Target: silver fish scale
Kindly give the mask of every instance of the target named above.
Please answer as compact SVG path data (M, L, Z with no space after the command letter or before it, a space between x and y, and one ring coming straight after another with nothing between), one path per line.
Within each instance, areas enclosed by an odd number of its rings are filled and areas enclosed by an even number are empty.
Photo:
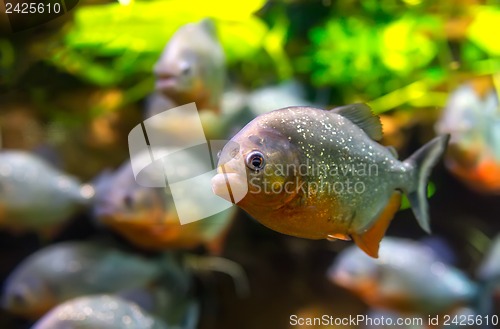
M307 164L309 169L306 175L300 177L307 183L325 187L322 192L312 195L303 196L306 204L311 205L321 203L326 200L331 203L328 220L332 220L340 224L348 225L345 230L360 232L370 225L375 215L385 208L390 197L396 189L408 189L411 181L409 172L413 168L396 159L388 149L374 141L361 129L346 118L333 112L304 107L293 107L271 112L263 116L258 124L262 129L271 128L279 132L300 150L299 158L301 164ZM358 187L351 193L347 193L348 184Z

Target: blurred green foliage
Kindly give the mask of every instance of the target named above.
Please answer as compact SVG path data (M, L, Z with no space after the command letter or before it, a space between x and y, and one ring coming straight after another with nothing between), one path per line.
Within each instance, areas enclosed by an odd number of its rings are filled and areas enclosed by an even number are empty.
M497 43L493 39L493 35L500 32L499 26L495 24L500 14L500 8L491 6L463 6L463 13L456 10L461 6L451 7L452 1L444 1L439 4L429 1L386 1L360 1L361 5L357 11L350 7L351 12L355 11L356 15L346 15L340 9L341 5L337 5L326 22L311 31L312 50L308 59L301 62L299 69L311 73L312 82L316 85L332 85L353 90L340 92L345 96L340 99L345 103L360 100L369 101L376 112L383 112L410 102L412 106L443 106L447 96L433 91L440 84L449 83L457 72L467 72L471 74L491 74L497 72L499 68ZM473 21L469 25L460 23L470 17ZM481 67L480 62L488 63L489 68ZM345 4L349 1L340 1Z
M152 67L172 34L184 24L210 17L215 21L220 39L226 52L231 82L253 88L293 78L301 80L309 90L309 97L313 100L319 98L317 90L321 90L323 100L332 105L367 100L378 113L400 107L440 107L444 105L448 91L465 77L495 73L500 70L500 44L496 40L500 32L500 9L496 1L446 0L438 2L427 0L285 0L281 1L251 0L238 2L226 0L203 1L165 0L93 0L80 3L72 17L54 29L52 38L34 41L22 34L0 39L0 70L7 72L0 84L12 87L18 84L30 85L29 65L40 61L61 73L71 76L84 85L121 89L125 92L124 102L133 102L143 98L153 89ZM20 72L11 72L17 66ZM25 61L19 57L31 57Z

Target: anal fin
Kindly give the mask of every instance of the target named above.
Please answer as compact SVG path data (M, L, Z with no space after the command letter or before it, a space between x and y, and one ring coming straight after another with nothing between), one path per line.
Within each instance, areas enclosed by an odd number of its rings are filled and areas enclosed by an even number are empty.
M401 202L401 192L394 192L391 197L387 205L379 215L372 226L365 232L361 234L351 234L352 237L357 246L370 256L374 258L378 258L378 254L380 242L384 236L389 225L396 212L399 210Z

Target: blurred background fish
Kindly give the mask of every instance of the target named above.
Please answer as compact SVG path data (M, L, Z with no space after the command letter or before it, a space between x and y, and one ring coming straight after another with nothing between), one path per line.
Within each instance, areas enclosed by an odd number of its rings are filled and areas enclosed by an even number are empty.
M215 24L209 19L205 19L197 23L186 24L178 29L168 42L154 67L153 72L155 76L155 88L156 92L148 97L145 112L145 118L148 118L172 108L192 102L196 103L204 130L208 139L219 139L225 137L230 125L220 114L226 79L226 71L224 51L218 39ZM184 140L187 136L184 129L192 118L182 115L174 117L170 116L167 120L161 120L158 116L149 121L150 127L162 133L166 140L171 140L174 144Z
M486 77L460 86L452 93L440 120L436 125L436 131L441 134L446 133L451 135L450 146L446 160L447 167L458 177L475 190L485 193L500 194L500 109L497 91L490 78Z
M215 25L211 20L205 19L197 23L187 24L178 29L170 39L154 68L154 72L156 79L155 87L157 91L178 105L195 102L199 108L219 112L220 108L220 102L225 85L226 73L224 52L218 40Z
M188 24L178 29L168 42L154 67L154 74L156 78L155 86L156 92L150 96L147 105L145 117L150 117L174 107L189 103L196 102L198 109L205 112L203 116L208 118L203 120L205 129L209 136L217 136L219 127L213 119L220 110L222 94L224 90L226 78L225 59L224 52L218 40L215 25L211 20L205 19L197 23ZM152 122L159 129L167 129L172 132L172 122L156 122Z
M405 314L418 314L423 316L439 314L449 314L458 308L475 302L481 292L480 298L491 299L491 291L487 294L462 272L455 268L443 262L430 248L415 241L390 237L381 242L380 259L372 259L356 249L351 247L342 252L328 271L328 276L331 281L355 293L369 305L373 307L379 307ZM483 310L476 310L480 315Z
M69 176L54 168L44 160L31 153L19 151L4 151L0 152L0 227L16 231L34 231L42 235L49 235L80 209L84 206L89 205L94 193L92 186L80 183L77 178Z
M225 235L228 231L235 213L235 209L229 209L205 219L184 225L181 224L175 208L174 200L168 188L159 188L143 187L136 182L132 169L131 163L127 160L116 172L104 175L96 185L96 198L94 208L94 212L98 221L115 231L137 246L148 250L164 250L168 248L183 249L190 249L204 245L218 254L221 250ZM190 153L185 153L183 162L187 166L197 166L200 160L195 157ZM192 205L193 211L197 209L198 205ZM160 177L161 182L166 178ZM204 210L198 209L199 213Z
M159 256L155 258L142 256L136 253L126 252L110 245L94 241L84 242L67 242L55 244L40 250L30 256L17 266L6 281L2 297L2 307L10 312L32 319L36 319L55 306L69 299L90 294L122 294L127 295L131 298L138 294L139 290L145 291L163 282L163 287L179 300L169 302L173 305L186 297L190 283L190 275L172 255Z

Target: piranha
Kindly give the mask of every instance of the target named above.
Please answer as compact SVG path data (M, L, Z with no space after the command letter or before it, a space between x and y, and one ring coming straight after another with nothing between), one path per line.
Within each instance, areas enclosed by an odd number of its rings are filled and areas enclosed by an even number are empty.
M181 226L176 210L173 197L167 188L154 188L141 186L136 182L130 162L128 161L121 166L116 172L101 176L96 186L96 195L94 205L94 213L98 222L110 228L140 248L151 250L164 250L169 248L180 249L189 249L204 245L215 253L219 253L222 247L223 241L232 221L234 210L230 209L205 219L187 224ZM196 160L188 156L185 161L194 165ZM197 209L195 204L192 209Z
M448 314L463 306L475 301L479 292L478 286L459 270L443 262L431 248L421 243L406 239L388 237L381 242L380 256L377 260L369 257L356 248L350 247L341 252L328 270L328 277L332 282L353 292L369 305L376 308L382 308L406 314Z
M451 94L448 103L434 129L441 134L445 133L451 135L448 152L445 157L445 166L468 186L476 191L488 194L500 194L500 108L497 94L492 86L483 90L476 86L478 82L474 81L469 84L462 85Z
M15 231L34 231L43 234L49 233L66 220L80 208L89 204L93 196L94 192L92 187L81 183L75 178L67 175L54 168L48 163L31 153L20 151L1 151L0 156L0 226Z
M65 302L53 309L31 327L31 329L127 329L133 328L138 329L165 329L172 328L162 321L149 314L136 304L118 297L109 295L95 295L76 298Z
M426 191L427 179L432 168L445 150L448 136L440 136L431 141L406 160L398 161L394 149L385 147L377 143L382 137L382 129L379 118L373 115L370 108L364 104L353 104L327 111L309 107L290 107L263 114L253 120L231 139L221 152L218 165L218 173L212 180L212 187L215 194L236 204L264 225L276 231L293 236L311 239L351 239L370 256L377 257L379 245L392 218L400 206L401 191L407 195L419 224L426 232L430 232Z
M156 77L156 91L177 105L183 105L194 101L199 109L208 109L215 112L219 112L220 104L225 82L225 57L223 49L218 40L214 23L207 18L198 23L192 23L181 27L170 39L154 68L154 73Z
M55 244L37 251L19 264L6 280L1 302L2 308L12 313L31 319L37 319L58 304L75 297L91 294L123 294L131 297L140 289L151 287L157 282L169 281L171 285L187 292L190 278L184 274L184 270L169 256L162 257L157 259L147 258L138 254L125 252L115 247L94 241L85 242L66 242Z

